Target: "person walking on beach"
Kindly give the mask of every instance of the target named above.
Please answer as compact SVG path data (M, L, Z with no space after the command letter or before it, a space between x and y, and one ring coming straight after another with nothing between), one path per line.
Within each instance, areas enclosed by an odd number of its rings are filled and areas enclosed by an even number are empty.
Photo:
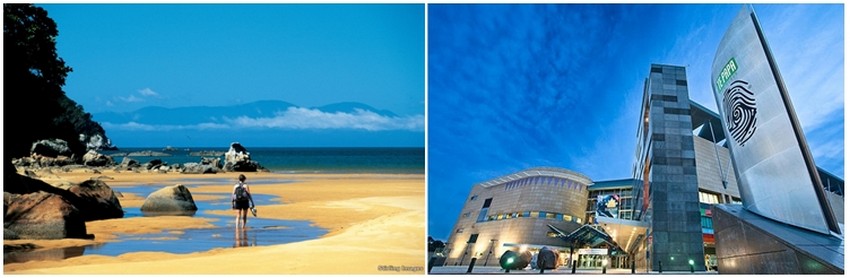
M238 183L234 186L231 199L232 203L232 207L236 212L236 228L242 228L246 227L247 217L248 210L254 208L254 203L252 199L248 185L245 182L246 178L242 173L238 177Z

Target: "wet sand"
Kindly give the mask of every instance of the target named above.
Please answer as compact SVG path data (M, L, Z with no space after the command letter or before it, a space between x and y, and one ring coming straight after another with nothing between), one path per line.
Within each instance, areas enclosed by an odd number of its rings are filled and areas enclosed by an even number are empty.
M426 262L425 209L425 194L424 175L246 173L248 185L255 180L264 182L250 187L252 193L274 195L282 200L276 204L257 206L260 217L287 220L308 220L329 232L317 239L279 245L214 249L209 251L187 254L173 254L158 252L136 252L116 256L88 255L56 261L33 261L3 265L5 274L27 273L32 274L323 274L424 274ZM239 173L226 173L201 175L117 172L92 173L82 169L68 173L39 173L46 181L56 184L67 182L78 182L98 176L120 193L122 186L190 184L193 198L218 198L206 193L229 193ZM169 216L165 217L138 217L87 222L88 233L95 235L95 241L75 239L53 240L5 240L5 244L33 243L44 248L59 248L115 240L115 233L143 234L160 232L164 229L179 233L181 229L209 227L212 220L198 217ZM145 196L126 194L119 198L123 207L141 207ZM210 213L222 215L235 215L231 209L223 207ZM283 183L267 184L269 180L277 180ZM248 220L250 226L252 215Z

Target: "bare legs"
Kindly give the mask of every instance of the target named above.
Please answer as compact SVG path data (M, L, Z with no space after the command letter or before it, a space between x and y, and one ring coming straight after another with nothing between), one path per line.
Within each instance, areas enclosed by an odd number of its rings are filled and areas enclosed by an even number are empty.
M245 228L247 224L247 215L248 209L237 209L236 212L236 217L235 221L236 225L236 228Z

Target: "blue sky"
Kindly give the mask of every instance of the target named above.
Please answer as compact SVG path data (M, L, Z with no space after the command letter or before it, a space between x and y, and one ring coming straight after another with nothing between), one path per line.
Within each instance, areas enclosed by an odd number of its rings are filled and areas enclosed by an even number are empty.
M68 75L64 92L93 115L104 112L131 112L150 105L171 108L194 106L226 106L264 100L285 101L306 109L285 111L265 118L224 121L220 118L189 126L156 126L145 122L101 123L116 146L196 145L229 146L230 141L249 141L246 146L268 145L297 146L331 145L346 146L424 146L425 82L425 31L424 4L369 5L291 4L215 5L177 4L40 4L58 24L59 34L57 44L59 55L75 70ZM395 117L370 113L323 113L312 108L340 102L356 102L393 112ZM210 127L223 123L231 130L249 127L254 137L241 138L238 134L220 136L224 131ZM341 134L358 133L356 142L346 142ZM383 125L382 131L371 131L356 127ZM169 130L180 134L162 135L150 130ZM193 133L195 138L217 138L205 140L180 140ZM327 121L345 122L347 125L326 125ZM269 139L288 134L297 133L278 141ZM255 124L286 121L287 125ZM338 137L335 142L326 137Z
M691 100L717 112L710 85L710 67L719 41L742 5L649 4L645 5L432 5L428 7L428 75L428 185L429 235L442 240L447 239L472 185L531 167L540 166L562 167L583 173L595 181L631 177L642 88L652 63L686 66ZM844 5L753 5L788 89L817 164L840 177L844 177Z

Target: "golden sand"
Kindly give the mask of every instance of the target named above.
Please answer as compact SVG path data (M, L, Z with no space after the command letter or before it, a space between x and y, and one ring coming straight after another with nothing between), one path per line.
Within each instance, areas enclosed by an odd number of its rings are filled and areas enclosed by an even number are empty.
M251 187L252 193L277 195L282 203L256 207L261 217L288 220L307 220L329 232L317 239L279 245L236 248L222 248L190 254L173 254L158 252L134 252L115 257L96 255L87 255L56 261L34 261L4 264L4 274L240 274L424 274L426 261L425 210L425 188L424 175L246 173L248 185L254 179L289 181L296 182ZM98 177L119 191L121 186L157 186L179 184L191 180L193 199L218 198L208 194L230 192L238 174L232 173L198 175L149 173L113 172L94 173L82 170L65 173L50 173L51 184L64 181L77 182ZM175 216L159 217L138 217L87 222L88 233L95 235L95 240L66 239L62 240L28 240L4 241L5 244L33 243L44 248L54 248L86 245L91 243L115 240L115 233L141 234L157 233L163 230L178 231L182 229L210 227L211 219ZM119 199L123 207L141 207L145 197L124 193ZM225 215L235 215L231 209L223 208L210 213ZM400 272L387 272L382 266L398 268ZM222 178L234 181L222 183Z

